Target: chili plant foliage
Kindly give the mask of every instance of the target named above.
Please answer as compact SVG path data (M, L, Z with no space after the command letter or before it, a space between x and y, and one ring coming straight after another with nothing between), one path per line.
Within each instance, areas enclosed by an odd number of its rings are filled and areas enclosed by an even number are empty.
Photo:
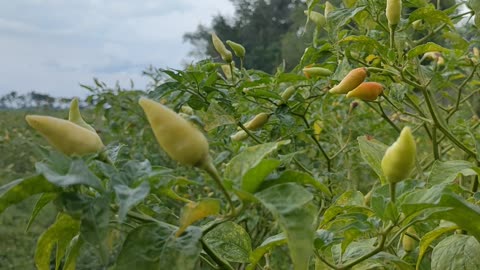
M33 195L41 194L32 214L31 223L45 205L54 204L58 212L56 220L38 239L34 263L38 269L73 269L88 260L88 268L139 269L480 269L480 213L478 185L480 146L478 94L480 89L478 45L464 37L478 38L478 30L467 21L475 13L459 4L442 11L424 1L403 2L400 18L387 20L387 1L368 1L346 1L344 6L331 6L321 25L315 20L326 6L318 1L307 1L306 20L316 23L314 38L294 70L286 72L281 64L273 74L248 69L241 64L248 54L239 43L227 43L241 59L235 58L215 34L213 39L220 54L218 59L200 61L182 70L149 69L145 73L152 78L152 88L145 92L111 88L96 80L87 101L96 107L98 118L96 130L84 122L76 108L70 121L60 121L95 137L97 131L104 143L97 153L85 151L44 152L44 159L36 164L36 174L16 180L0 188L0 211ZM53 127L46 136L56 149L66 134L56 134ZM347 94L361 84L362 93ZM391 180L392 171L401 176Z

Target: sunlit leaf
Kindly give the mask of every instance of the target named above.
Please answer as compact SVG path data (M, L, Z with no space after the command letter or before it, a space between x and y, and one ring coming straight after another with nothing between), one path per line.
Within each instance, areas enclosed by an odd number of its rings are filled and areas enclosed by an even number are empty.
M35 252L35 263L36 267L40 270L50 270L50 262L51 254L55 245L60 242L65 243L69 243L76 234L78 234L80 226L80 222L76 220L65 214L59 214L54 224L53 224L45 231L42 234L39 238ZM56 258L58 264L62 260L63 256ZM57 248L63 249L67 246L61 245Z
M205 242L214 252L227 261L244 263L249 261L252 250L250 237L243 227L233 222L229 221L219 225L207 233L203 238Z
M417 270L419 269L421 261L422 261L423 257L428 249L430 248L430 244L438 238L444 234L457 230L460 227L456 226L451 226L449 227L440 227L433 230L425 234L421 239L419 245L419 252L416 267Z
M181 235L185 230L189 226L195 222L206 217L219 214L220 208L220 201L216 199L210 198L205 198L198 202L192 202L188 203L183 207L180 215L179 228L176 233L177 237Z

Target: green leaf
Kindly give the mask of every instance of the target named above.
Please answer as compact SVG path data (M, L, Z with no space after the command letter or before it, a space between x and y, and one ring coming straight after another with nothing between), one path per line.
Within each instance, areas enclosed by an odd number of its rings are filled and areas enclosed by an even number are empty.
M250 263L246 268L246 270L254 270L256 269L256 265L264 255L266 253L276 247L279 246L287 244L287 239L284 233L281 233L270 237L263 241L261 245L256 248L251 254L250 259Z
M277 178L273 178L263 182L260 188L263 189L270 187L274 185L284 183L293 182L305 185L310 185L314 187L314 188L330 197L333 196L328 188L328 187L318 180L317 180L308 174L303 172L290 170L286 170Z
M107 262L107 250L104 240L107 234L110 218L110 208L108 195L103 197L98 197L92 200L83 210L82 220L80 229L81 233L80 235L85 242L91 244L98 252L100 258L104 264Z
M243 186L243 183L248 172L258 166L263 159L268 155L277 149L277 148L290 142L289 140L285 140L287 141L282 141L262 144L253 146L246 149L242 152L233 158L231 160L227 165L225 171L225 177L231 180L238 185Z
M360 44L364 44L362 45L368 46L372 48L379 49L384 49L384 48L377 40L367 36L363 35L359 36L350 35L340 40L339 43L350 42L351 42L357 45Z
M412 270L411 264L392 254L385 252L380 252L375 255L361 263L358 264L352 267L352 270L383 269Z
M317 209L311 202L313 195L304 188L294 183L287 183L274 186L257 193L255 195L270 212L275 216L283 230L287 236L289 248L295 270L304 270L308 268L310 258L313 253L313 242L314 238L316 213Z
M243 227L233 222L229 221L219 225L207 233L203 238L205 242L214 252L227 261L244 263L249 262L250 255L252 251L251 246L251 241L250 237Z
M181 212L179 224L179 228L176 233L177 237L181 235L185 230L189 226L195 222L205 217L213 215L217 215L220 211L220 201L216 199L210 198L205 198L198 202L192 202L188 203L183 207Z
M406 216L426 210L432 210L438 208L443 211L438 212L434 212L430 215L432 219L441 219L450 221L455 223L463 229L467 230L468 232L480 241L480 207L471 203L449 190L448 187L438 185L429 189L416 191L404 197L404 204L401 206Z
M466 176L478 174L474 169L473 171L474 165L467 161L461 160L447 161L443 162L438 160L436 160L433 165L429 176L427 180L428 184L430 185L445 184L453 182L457 178L460 173Z
M411 59L418 56L419 55L421 55L427 52L437 51L440 52L445 52L449 50L439 45L432 42L427 42L427 43L420 45L419 45L408 51L407 55L408 59Z
M43 193L39 199L37 201L35 205L26 227L25 231L28 231L29 229L36 217L45 206L50 202L56 199L58 195L59 194L53 193Z
M419 252L416 267L417 270L419 270L420 264L426 252L429 248L431 243L444 234L457 230L460 227L456 226L452 226L448 227L440 227L433 230L425 234L421 239L419 245Z
M332 248L332 254L336 261L344 263L355 259L366 254L375 248L375 244L377 240L376 238L364 239L366 240L351 243L346 250L342 254L341 244L335 245Z
M80 221L76 220L65 214L59 214L54 224L53 224L40 236L36 247L34 259L35 261L35 266L40 270L50 270L50 262L51 254L53 249L57 243L61 242L63 243L68 242L78 233L80 225ZM56 258L57 264L62 260L63 256ZM61 244L56 248L61 249L66 248Z
M71 240L68 251L65 257L65 262L63 268L63 270L75 270L76 268L76 261L80 253L83 242L79 236L80 235L77 235Z
M117 258L116 265L114 269L119 270L142 269L180 269L185 270L194 269L202 248L200 242L202 235L200 228L191 226L179 238L175 237L175 227L165 223L151 223L137 227L129 233Z
M73 159L70 165L69 171L65 174L60 173L55 170L44 163L36 163L36 169L37 173L41 174L50 182L58 186L63 187L68 187L72 185L78 185L83 184L94 188L100 191L104 190L101 184L100 179L93 174L89 169L82 159Z
M325 211L321 224L323 225L334 219L338 214L343 213L348 209L355 207L359 207L364 208L364 196L360 191L356 191L350 190L340 195L332 205Z
M381 162L384 154L388 146L374 139L370 139L365 136L362 136L357 138L359 145L359 149L362 157L375 172L379 177L382 185L386 184L387 182L382 170L381 166Z
M12 205L16 204L36 194L49 192L53 192L58 191L57 187L49 182L41 175L38 175L30 177L24 178L13 181L1 187L0 188L0 214L7 208Z
M126 216L128 211L134 206L139 203L143 201L150 191L150 186L148 181L145 181L135 188L131 188L125 185L115 185L114 188L116 195L116 197L119 202L119 206L118 219L122 222Z
M459 269L468 270L475 270L480 269L480 244L474 237L466 235L459 234L457 235L453 235L446 238L436 245L432 253L432 270L443 270L448 269L455 270Z
M394 206L398 206L405 202L406 204L410 204L413 202L408 199L405 199L405 196L408 196L412 191L416 189L423 188L425 184L423 181L411 180L407 180L396 184L396 192L395 192L397 200L396 204L392 205L391 202L389 185L384 185L378 188L376 188L372 194L371 203L371 207L377 216L381 218L386 221L387 220L395 219L396 215L396 210Z
M453 24L448 15L442 11L437 9L432 5L431 4L426 6L419 8L412 12L409 16L409 23L411 23L417 20L422 20L429 24L434 25L441 24L439 23L444 23L448 25L453 27Z
M243 180L241 186L242 190L252 193L254 193L258 188L267 176L281 164L280 160L272 159L263 159L258 165L251 169L244 175Z
M304 188L294 183L286 183L284 184L279 184L264 190L255 194L255 197L261 201L267 209L269 209L272 213L276 213L281 214L290 212L301 207L313 199L313 195Z
M347 22L357 14L366 8L366 6L362 6L354 9L346 8L339 8L332 11L328 14L328 18L327 23L329 27L333 29L337 29L347 24Z
M215 129L215 128L220 126L234 124L236 123L235 118L227 113L217 102L213 101L212 101L209 106L206 112L205 113L201 113L200 115L205 125L205 130L208 131Z

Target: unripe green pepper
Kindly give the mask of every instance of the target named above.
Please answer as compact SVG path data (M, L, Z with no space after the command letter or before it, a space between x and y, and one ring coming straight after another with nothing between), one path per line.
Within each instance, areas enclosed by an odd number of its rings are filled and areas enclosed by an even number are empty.
M404 127L401 132L397 140L389 147L387 149L383 157L381 164L382 170L388 181L388 182L392 184L400 182L408 177L415 164L416 152L416 144L413 135L412 135L410 127Z
M232 78L231 66L229 64L228 64L221 65L221 68L225 76L225 77L227 80L231 80Z
M68 156L79 155L79 156L96 153L102 150L104 146L100 138L97 133L76 124L70 121L53 117L36 115L27 115L26 120L29 125L40 133L54 148Z
M367 101L375 101L379 95L383 92L383 85L380 84L375 82L364 82L351 91L349 91L346 95L347 98L358 98Z
M304 13L308 16L309 20L310 20L316 24L317 28L321 28L322 27L326 24L326 20L324 16L320 13L315 11L311 11L305 10Z
M424 25L423 24L422 20L420 19L418 20L416 20L412 22L412 28L415 30L422 30Z
M184 165L203 167L209 160L209 146L206 138L201 131L196 128L193 124L189 122L167 107L155 101L145 98L140 98L139 103L145 113L156 138L163 150L173 159Z
M287 87L282 94L281 93L282 103L286 103L290 98L296 91L296 87L294 85Z
M241 130L230 136L230 138L234 141L241 141L247 138L248 136L248 134L243 130Z
M85 122L80 112L79 107L79 103L77 98L74 98L71 103L69 111L69 118L68 120L91 131L96 133L96 131L92 126Z
M387 0L386 10L386 14L387 20L389 25L396 25L400 22L402 7L402 0Z
M402 239L402 246L405 252L411 252L413 249L414 251L416 241L415 239L411 237L406 234L403 234ZM416 232L413 226L411 226L407 228L406 233L408 233L412 235L416 235Z
M249 130L256 130L262 127L268 120L270 116L270 114L261 112L263 113L261 113L257 114L253 119L244 124L245 128L246 128Z
M362 67L351 70L344 78L340 83L329 90L330 93L335 94L345 94L354 89L362 83L368 75L367 70L365 67Z
M333 72L328 69L319 67L304 67L302 70L304 74L308 79L323 76L330 76L332 73Z
M216 50L220 55L223 60L229 63L232 61L232 54L225 46L218 36L214 33L212 33L211 36L212 36L212 40L214 47Z
M254 131L260 128L266 123L267 123L270 116L270 114L266 113L258 113L254 118L247 122L247 123L243 124L246 129ZM245 139L249 136L248 135L244 130L240 130L234 134L230 136L231 139L235 141L240 141Z
M316 140L320 140L320 136L322 131L323 131L323 127L324 125L322 121L318 120L316 120L313 125L313 129L315 138Z
M336 8L328 1L326 1L325 6L324 12L324 16L327 20L328 18L328 14L334 10Z
M233 51L237 57L244 59L243 58L245 57L246 51L244 47L241 44L228 40L226 42Z

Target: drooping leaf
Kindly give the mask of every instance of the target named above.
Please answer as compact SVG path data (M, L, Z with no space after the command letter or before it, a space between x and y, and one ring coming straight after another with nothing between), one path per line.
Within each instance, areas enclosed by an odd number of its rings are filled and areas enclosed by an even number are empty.
M26 227L25 231L28 231L33 222L42 209L50 202L54 200L57 196L57 194L55 193L43 193L39 199L37 201L35 205Z
M314 188L330 197L332 195L328 187L318 180L314 178L308 174L303 172L290 170L286 170L280 175L276 178L270 179L267 181L263 182L260 188L263 189L270 187L277 184L292 182L305 185L310 185L314 187Z
M359 145L359 149L363 159L364 159L375 172L379 177L382 185L386 184L387 182L382 170L381 166L381 162L384 154L388 146L374 139L369 139L365 136L357 138Z
M107 249L103 240L104 240L107 234L110 218L110 209L109 200L108 196L94 198L83 210L82 220L80 229L81 233L80 235L83 241L93 246L98 252L100 258L104 264L107 262Z
M75 235L78 234L80 226L80 221L76 220L65 214L59 214L54 224L51 225L47 230L43 232L38 241L36 247L34 261L35 259L35 266L40 270L50 270L50 260L53 249L58 243L66 243L70 242ZM63 259L63 255L56 258L57 264ZM56 248L61 249L67 247L61 244Z
M185 230L189 226L195 222L208 216L217 215L220 210L220 201L216 199L210 198L205 198L198 202L192 202L188 203L183 207L181 212L179 224L179 228L176 233L177 237L181 235Z
M432 42L427 42L427 43L420 45L417 46L408 51L407 56L410 60L411 59L427 52L431 52L435 51L440 52L445 52L449 50L439 45Z
M419 252L416 267L417 270L419 269L421 261L422 261L423 257L430 246L431 243L444 234L457 230L460 227L456 226L450 226L448 227L440 227L433 230L425 234L421 239L419 245Z
M476 167L471 163L467 161L461 160L447 161L443 162L438 160L436 160L433 165L429 176L427 180L428 184L430 185L445 184L453 182L460 173L466 176L478 174L473 168ZM480 168L476 169L480 170Z
M443 23L447 24L449 26L453 26L453 24L451 20L447 14L443 11L437 9L431 4L417 9L412 12L409 16L409 23L411 23L417 20L422 20L430 24L434 25L438 24Z
M416 213L421 213L422 211L429 210L439 209L442 211L432 212L431 217L433 219L441 219L453 222L480 241L480 219L478 218L480 215L480 206L470 203L458 195L449 190L449 188L441 185L437 185L429 189L415 191L405 196L401 207L403 211L407 216Z
M236 122L234 117L230 115L216 102L211 102L206 113L201 114L203 120L205 124L205 130L208 131L212 130L217 127L225 125L235 124Z
M252 251L250 237L243 227L233 222L229 221L221 224L208 232L203 238L205 242L214 252L227 261L244 263L249 262L250 255Z
M81 238L77 234L71 241L69 247L67 254L66 252L64 267L63 265L63 270L75 270L76 268L76 261L80 253L83 242Z
M12 205L16 204L28 198L33 195L41 193L54 192L59 190L56 186L47 181L42 175L37 175L30 177L24 178L13 181L1 187L0 188L0 214L7 208Z
M200 254L202 248L200 241L202 234L200 228L191 226L179 237L175 236L176 227L163 223L152 223L139 226L130 232L125 241L119 255L114 269L119 270L142 269L178 269L193 270Z
M480 269L480 243L474 237L466 235L459 234L457 235L453 235L446 238L436 245L432 253L432 270L442 270L449 269L453 270L456 269L473 270Z
M308 268L310 258L313 253L313 242L315 229L314 226L316 215L316 208L311 202L313 195L302 187L294 183L288 183L284 184L276 185L255 194L257 198L277 219L280 225L287 236L289 249L295 270L304 270Z
M284 233L280 233L280 234L275 235L268 238L263 241L261 245L256 248L251 254L250 259L250 263L246 268L246 270L254 270L256 269L256 265L264 255L266 253L276 247L279 246L287 244L287 239Z
M100 179L91 172L88 167L82 159L73 159L70 164L70 168L66 174L60 173L56 171L48 165L44 163L36 163L36 169L37 173L41 174L50 182L60 187L68 187L74 185L79 185L83 184L94 188L100 191L105 189L102 187Z
M118 217L120 221L123 221L126 216L128 211L134 206L144 200L145 197L149 194L150 190L150 186L148 181L143 181L140 185L135 188L131 188L125 185L115 185L114 188L116 195L116 197L119 202L119 207Z
M254 193L258 188L267 176L281 164L280 160L272 159L263 159L258 165L251 169L244 175L243 180L241 186L242 190L252 193Z
M339 8L332 11L328 14L328 18L327 22L328 26L334 29L336 29L342 26L346 25L347 22L357 14L366 8L366 6L361 6L363 7L358 7L353 9L347 8Z
M242 187L245 180L245 175L251 170L258 166L263 159L269 154L276 150L277 148L290 142L289 140L285 140L287 141L282 141L262 144L253 146L246 149L242 152L233 158L231 160L227 165L225 171L225 178L232 180L236 184ZM252 185L248 184L247 187L251 188ZM249 179L248 182L253 182L253 180ZM256 182L253 186L257 185Z

